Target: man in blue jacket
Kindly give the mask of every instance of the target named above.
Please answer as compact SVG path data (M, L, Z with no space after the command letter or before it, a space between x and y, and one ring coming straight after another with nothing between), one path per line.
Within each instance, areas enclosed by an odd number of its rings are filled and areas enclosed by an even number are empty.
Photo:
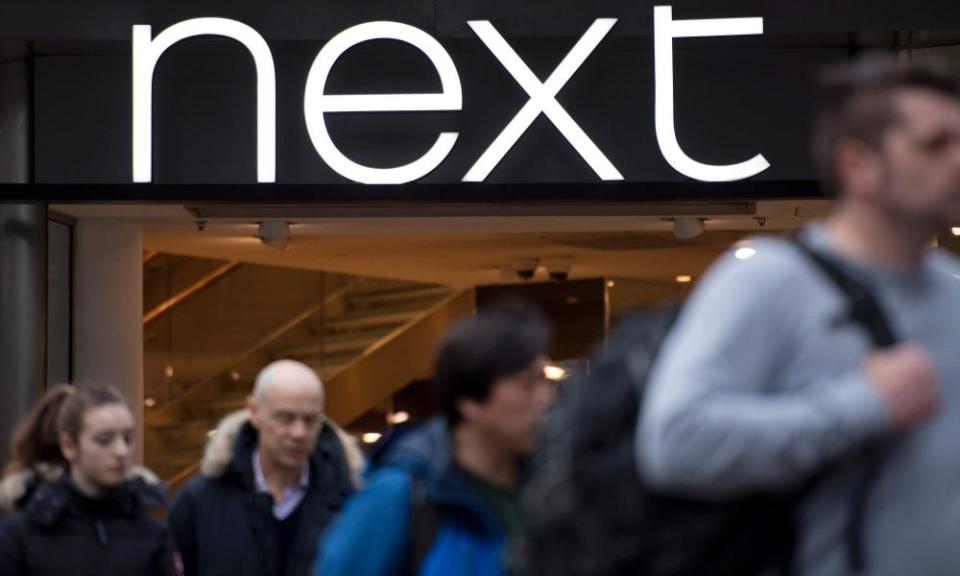
M436 359L435 377L445 415L388 443L372 464L366 489L352 498L322 543L314 574L318 576L458 575L495 576L524 573L524 532L515 491L520 463L535 447L543 417L555 397L552 385L544 376L550 332L541 318L527 309L505 307L486 310L460 322L444 338Z

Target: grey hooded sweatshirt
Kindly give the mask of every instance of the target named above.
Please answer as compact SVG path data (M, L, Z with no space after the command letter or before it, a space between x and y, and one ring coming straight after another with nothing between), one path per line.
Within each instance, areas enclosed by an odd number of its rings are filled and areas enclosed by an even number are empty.
M636 445L641 473L649 483L701 497L723 499L758 489L791 489L833 460L848 462L821 482L801 506L798 573L804 576L835 576L847 573L847 547L843 532L863 463L849 456L874 439L891 437L893 446L871 490L864 521L865 550L869 573L877 576L956 576L960 569L960 260L940 250L931 250L916 271L896 272L846 261L835 255L823 224L806 230L807 243L837 260L845 269L872 287L900 341L918 344L932 357L943 401L934 417L904 434L894 435L888 410L868 381L862 365L871 345L865 329L844 318L845 296L794 246L782 239L760 238L751 241L757 255L743 261L726 254L714 265L691 296L654 367L640 419Z

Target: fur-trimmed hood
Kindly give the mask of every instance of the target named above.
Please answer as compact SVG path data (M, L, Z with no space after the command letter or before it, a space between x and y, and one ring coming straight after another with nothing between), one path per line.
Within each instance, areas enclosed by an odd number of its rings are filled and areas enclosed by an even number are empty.
M29 495L35 487L43 483L54 483L60 480L64 473L64 468L59 465L53 465L45 463L40 463L30 469L24 469L7 474L0 482L0 511L7 512L14 512L23 502L25 497ZM128 480L141 480L147 485L160 489L162 485L161 481L153 472L146 468L138 466L132 466L128 473Z
M241 431L250 420L250 413L247 408L233 413L221 420L212 436L207 442L200 470L202 475L211 478L219 478L226 472L234 458L234 451L237 439ZM335 432L340 442L350 474L351 484L358 489L362 486L362 475L366 462L358 443L356 439L328 420L324 424Z

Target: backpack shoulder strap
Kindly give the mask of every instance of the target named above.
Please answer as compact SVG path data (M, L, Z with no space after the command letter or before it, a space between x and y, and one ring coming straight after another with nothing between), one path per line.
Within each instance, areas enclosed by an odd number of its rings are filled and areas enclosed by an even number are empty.
M893 346L899 341L879 302L872 291L861 282L853 278L834 261L812 248L797 236L792 241L798 248L846 297L850 306L850 317L867 331L875 348L880 349ZM849 572L853 575L861 575L867 573L863 527L869 495L886 459L888 451L885 444L869 446L863 458L864 467L855 484L850 513L845 529Z
M794 238L794 244L836 288L840 290L848 300L850 307L851 318L865 329L870 336L875 348L885 348L895 345L897 341L894 331L875 295L868 287L845 271L834 261L811 247L799 238Z
M406 576L416 576L430 551L440 530L442 519L440 509L427 498L426 481L418 475L413 475L411 486L411 503L410 514L409 543L407 557Z

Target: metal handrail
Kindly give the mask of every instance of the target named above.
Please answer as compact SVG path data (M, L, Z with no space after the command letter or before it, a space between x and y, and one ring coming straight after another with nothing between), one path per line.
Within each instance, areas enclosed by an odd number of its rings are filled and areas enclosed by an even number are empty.
M371 344L355 357L335 370L326 380L332 381L338 374L360 362L391 342L435 311L450 303L471 289L463 289L459 290L451 289L451 293L441 299L425 310L417 314L375 342Z
M144 326L155 320L171 309L187 300L199 292L205 289L242 265L240 261L230 261L220 266L198 280L190 286L164 301L148 312L144 314L143 321Z
M460 310L465 312L475 310L475 302L471 295L475 292L473 288L453 289L450 295L441 299L369 347L345 365L326 381L327 393L327 415L340 423L349 423L364 412L356 402L363 404L372 399L382 399L388 397L388 390L384 386L387 381L397 380L395 371L403 371L414 364L422 366L415 371L424 370L423 374L415 377L428 376L430 361L421 362L412 358L403 366L397 366L390 362L370 362L376 355L388 353L388 349L393 346L408 347L410 334L422 334L423 330L439 329L434 320L445 314ZM362 384L373 387L365 392L355 387ZM389 395L399 389L391 385ZM409 378L403 377L406 384ZM367 398L361 401L360 396Z
M210 378L185 390L171 400L151 411L150 417L156 418L173 407L181 403L190 396L193 392L214 381L235 366L260 351L315 314L338 299L343 297L352 290L364 282L364 278L354 278L328 295L322 300L312 305L285 322L245 349L229 362L221 365Z
M177 491L181 487L183 483L198 472L200 468L201 461L199 459L198 461L190 465L168 480L165 481L172 491Z

